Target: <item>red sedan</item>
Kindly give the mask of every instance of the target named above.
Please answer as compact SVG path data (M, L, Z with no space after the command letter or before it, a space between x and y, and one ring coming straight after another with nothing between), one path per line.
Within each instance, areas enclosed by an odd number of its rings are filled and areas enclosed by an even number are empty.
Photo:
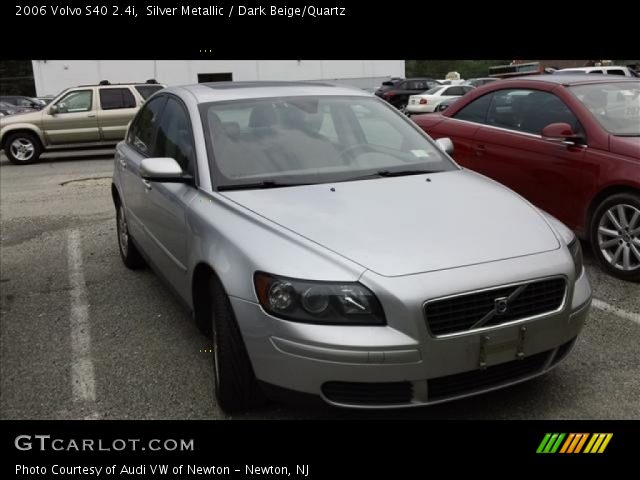
M591 243L597 259L604 268L622 279L640 281L640 80L600 75L567 75L555 74L505 80L481 87L467 94L442 113L411 117L432 138L449 137L454 143L456 160L461 165L490 177L518 192L534 204L558 218Z

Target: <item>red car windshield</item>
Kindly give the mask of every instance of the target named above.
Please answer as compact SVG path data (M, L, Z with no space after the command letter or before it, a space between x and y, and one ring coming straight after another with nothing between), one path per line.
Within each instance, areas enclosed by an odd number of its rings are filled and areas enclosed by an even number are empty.
M618 136L640 136L640 81L636 82L602 83L572 86L570 90L590 111L603 128L612 134Z

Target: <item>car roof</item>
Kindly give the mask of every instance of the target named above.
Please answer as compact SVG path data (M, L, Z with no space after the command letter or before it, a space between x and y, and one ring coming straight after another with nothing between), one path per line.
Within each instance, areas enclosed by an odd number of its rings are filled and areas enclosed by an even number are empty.
M506 85L509 83L526 81L550 83L565 85L592 84L602 83L623 82L638 82L638 78L611 75L589 74L574 74L568 73L566 74L558 74L536 75L509 78L502 80L501 85Z
M328 83L318 82L264 81L254 81L250 82L225 82L203 83L178 87L168 87L165 91L179 94L186 91L192 94L199 103L256 98L266 98L296 96L366 96L373 97L374 95L358 88Z

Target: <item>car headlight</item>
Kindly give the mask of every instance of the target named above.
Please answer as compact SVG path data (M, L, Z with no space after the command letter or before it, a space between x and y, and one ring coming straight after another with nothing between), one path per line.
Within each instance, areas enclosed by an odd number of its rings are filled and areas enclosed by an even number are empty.
M349 325L385 325L386 321L382 307L376 296L366 287L358 283L340 283L302 280L276 276L261 272L257 272L254 276L254 282L258 299L263 309L274 316L293 321L320 324Z
M574 239L568 244L568 248L573 258L574 264L575 265L576 279L581 275L583 268L583 256L581 247L580 242L575 236Z

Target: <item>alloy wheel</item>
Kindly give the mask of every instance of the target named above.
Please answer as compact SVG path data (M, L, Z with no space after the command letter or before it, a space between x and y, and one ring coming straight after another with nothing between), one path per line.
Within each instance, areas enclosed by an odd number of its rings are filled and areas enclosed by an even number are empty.
M124 211L124 207L122 205L119 207L118 224L118 235L119 243L122 254L126 257L128 250L128 236L127 225Z
M634 206L627 204L619 204L611 207L600 218L597 235L598 247L602 255L611 266L621 271L630 272L640 269L640 210Z
M10 150L15 159L22 161L29 161L33 156L35 152L35 147L32 141L26 138L16 138L10 145Z

